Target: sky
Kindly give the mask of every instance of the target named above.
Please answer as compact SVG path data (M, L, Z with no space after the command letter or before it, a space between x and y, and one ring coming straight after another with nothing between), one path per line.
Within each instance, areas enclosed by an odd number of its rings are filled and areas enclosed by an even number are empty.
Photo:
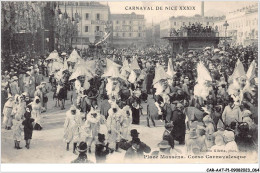
M111 2L111 0L108 4L110 7L110 10L112 14L117 13L129 14L133 12L137 14L141 14L145 15L146 22L148 23L152 23L156 24L163 20L167 20L169 17L174 16L192 16L196 14L201 14L201 2L199 1L164 1L166 2L151 1L147 2L137 1ZM226 2L220 1L207 1L205 2L204 3L204 9L205 16L215 16L219 14L220 16L225 15L225 13L239 9L247 6L252 5L257 3L257 1L224 1ZM143 11L137 10L125 10L125 8L128 8L133 6L144 6L149 7L153 6L154 10L157 6L161 6L164 8L168 6L194 6L196 10L164 10L160 11L152 10L147 10ZM108 2L102 2L103 4L107 4L107 3Z

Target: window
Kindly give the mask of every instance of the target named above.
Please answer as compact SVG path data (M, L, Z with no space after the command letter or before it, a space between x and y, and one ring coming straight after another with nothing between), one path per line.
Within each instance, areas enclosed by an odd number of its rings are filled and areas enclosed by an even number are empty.
M123 33L123 37L125 37L125 33Z
M119 35L120 34L116 33L116 36L119 37Z
M85 32L89 32L89 27L87 26L85 26Z
M176 26L176 22L174 22L174 26Z
M116 24L119 24L119 21L116 21Z
M141 37L141 33L140 34L139 32L138 37Z
M143 27L139 26L139 30L142 30L142 28Z
M123 21L123 24L125 24L125 21Z
M96 20L100 20L100 14L98 12L96 15Z
M89 37L86 37L84 40L85 43L88 43L89 41Z
M87 13L85 14L86 20L89 20L89 13Z
M96 26L96 31L100 31L100 26Z
M132 21L129 21L129 24L132 24Z
M183 22L183 25L185 25L185 22Z
M207 25L209 25L209 22L207 22Z
M129 33L129 37L133 36L131 35L133 34Z
M131 25L129 28L130 32L132 29Z

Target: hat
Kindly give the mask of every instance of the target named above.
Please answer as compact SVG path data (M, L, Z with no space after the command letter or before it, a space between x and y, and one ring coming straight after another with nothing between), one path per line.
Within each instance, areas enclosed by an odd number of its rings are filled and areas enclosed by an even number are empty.
M138 136L139 134L139 133L136 129L132 129L130 132L131 136L133 137L134 136Z
M217 135L215 138L215 143L217 146L221 146L225 145L224 139L222 135Z
M80 153L88 151L87 150L87 146L86 142L80 142L79 147L78 145L77 149Z
M98 140L101 142L105 141L105 135L103 134L98 133Z
M39 85L46 84L46 82L41 82L41 84Z
M231 78L234 79L244 76L246 77L246 73L245 72L244 67L241 61L240 62L239 58L236 64L236 66L232 75Z
M243 134L248 133L249 129L249 124L247 122L250 122L248 121L246 122L246 121L242 123L241 122L238 126L238 129L240 133L245 133Z
M196 129L191 129L189 133L189 138L192 139L196 139L197 137Z
M170 146L168 141L166 140L162 140L158 145L159 148L165 148L163 149L167 148L171 148L171 146Z
M140 70L140 68L136 58L134 58L132 62L130 67L132 71L133 70Z
M63 51L61 55L64 56L68 54L64 52Z
M234 141L235 138L234 133L233 131L229 131L225 130L223 134L224 138L225 141L228 142Z
M76 108L73 104L70 109L71 111L74 110L76 111Z
M14 80L18 80L18 77L17 76L13 76L12 78L13 82Z
M172 59L169 59L168 64L167 74L172 77L174 77L174 76L176 73L173 68L173 63Z
M250 110L246 110L244 111L243 112L243 118L248 117L253 114L252 113Z
M169 123L168 122L165 126L166 129L173 128L175 126L173 124Z
M160 66L156 67L155 72L155 76L153 80L153 85L157 83L161 80L165 80L170 79L170 77L165 71L163 67L164 66L158 65Z

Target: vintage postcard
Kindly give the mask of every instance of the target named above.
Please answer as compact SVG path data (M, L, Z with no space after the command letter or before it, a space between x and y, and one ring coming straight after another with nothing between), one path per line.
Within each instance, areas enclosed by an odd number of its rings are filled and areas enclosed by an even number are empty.
M241 163L258 164L258 15L258 1L126 1L122 2L110 1L1 1L1 146L1 164L28 164L37 163L41 164L110 163L162 163L172 164L185 163L219 163L224 164ZM255 173L260 170L249 169Z

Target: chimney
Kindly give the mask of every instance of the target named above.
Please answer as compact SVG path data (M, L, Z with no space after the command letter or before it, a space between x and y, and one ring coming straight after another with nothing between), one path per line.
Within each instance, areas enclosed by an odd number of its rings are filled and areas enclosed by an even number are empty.
M204 1L202 1L201 4L201 16L204 17Z

